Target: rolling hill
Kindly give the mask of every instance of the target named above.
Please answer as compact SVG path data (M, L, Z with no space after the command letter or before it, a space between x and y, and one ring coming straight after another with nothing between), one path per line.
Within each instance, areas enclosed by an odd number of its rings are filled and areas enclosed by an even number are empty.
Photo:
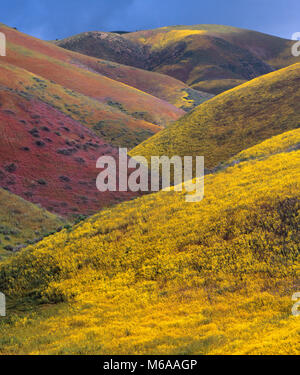
M290 56L290 41L246 30L216 25L179 26L125 34L92 32L53 43L40 41L0 24L0 31L5 32L8 43L7 57L0 57L0 290L7 297L7 316L0 318L0 354L101 354L105 355L130 354L166 355L207 354L299 354L299 321L291 312L291 296L300 289L300 100L300 62ZM186 192L173 189L145 195L119 191L100 193L96 188L96 160L103 155L117 158L119 146L131 148L131 156L144 155L149 161L152 155L205 156L205 198L199 202L186 202ZM216 94L228 88L232 89L213 97L197 90L205 89Z
M36 99L63 113L65 115L83 124L97 135L110 144L116 146L126 146L130 148L134 145L139 144L140 141L158 132L161 128L157 126L140 119L130 119L126 113L121 111L117 103L111 101L109 106L94 99L71 90L25 70L0 61L0 82L3 88L12 91L26 99Z
M96 179L99 171L96 167L96 160L102 155L118 157L118 149L113 147L98 137L89 129L36 96L27 95L26 92L10 89L0 86L0 185L12 192L33 203L39 203L50 212L69 217L81 215L89 215L98 211L103 207L137 195L130 192L112 192L100 193L96 187ZM38 86L46 83L33 75L30 77L32 86L35 81ZM9 69L5 77L10 80Z
M14 250L19 249L26 244L37 241L42 237L63 227L66 223L66 221L59 217L50 213L38 206L30 203L15 195L8 192L0 188L0 258L9 255Z
M111 119L110 111L113 107L117 121L125 129L135 127L137 133L145 131L144 138L149 136L149 129L164 125L180 117L186 112L163 100L121 82L116 81L99 73L88 64L84 64L84 60L91 61L95 65L100 65L97 60L83 56L81 62L80 55L60 48L54 45L28 36L5 26L1 26L0 31L5 33L7 40L7 56L1 59L1 65L9 65L23 69L53 83L57 84L72 92L79 94L96 101L108 112L108 120ZM105 110L97 122L102 121L105 127L110 127L110 122L106 123ZM130 142L126 143L126 136L122 145L132 147ZM186 93L180 91L181 97L187 97ZM189 100L183 99L183 103L189 104ZM180 100L177 93L176 100Z
M300 99L299 85L300 79L300 63L291 66L255 79L217 96L203 104L170 126L144 142L131 151L131 156L140 155L150 158L157 155L204 156L206 168L211 170L227 160L232 156L246 148L254 145L274 135L299 127Z
M125 64L123 65L132 66L143 69L146 64L147 56L147 50L144 45L138 45L135 41L125 38L126 34L121 35L116 33L96 31L92 32L84 32L64 39L53 41L57 46L86 55L91 56L105 60Z
M300 171L299 128L274 137L244 152L244 160L217 173L206 176L205 199L197 203L186 203L183 192L160 192L107 209L74 227L51 236L2 263L0 267L0 289L8 295L9 316L1 320L1 343L0 350L3 354L176 354L298 354L298 318L291 315L291 296L299 287L299 265Z
M60 41L56 41L55 44L69 50L98 58L97 60L93 59L88 59L81 55L77 55L73 54L73 60L77 59L77 64L83 68L89 68L105 76L126 84L173 104L178 107L188 111L207 99L209 99L212 95L192 89L182 82L167 75L136 68L146 64L147 54L144 47L135 44L116 34L100 32L87 32ZM114 61L122 62L124 65L115 63ZM141 59L145 62L138 64ZM119 57L115 58L115 54Z
M62 49L52 44L28 36L1 24L0 31L5 33L7 41L7 55L0 60L0 186L33 203L39 204L50 212L70 218L92 214L107 206L136 196L136 194L115 192L100 194L96 188L95 180L99 172L96 168L96 161L102 154L116 156L119 146L131 148L157 132L171 121L177 119L186 112L170 103L126 84L135 82L137 86L144 85L162 95L168 96L177 102L178 106L192 106L203 99L201 95L193 96L193 90L186 92L186 85L169 77L136 69L137 73L127 74L133 68L121 67L117 69L105 62ZM108 77L119 74L126 75L127 83L120 82Z
M266 157L280 153L287 152L291 152L300 149L300 128L298 128L273 137L248 149L244 150L230 159L228 162L228 165L234 164L255 159L263 160Z
M213 94L217 94L234 87L256 77L287 66L300 61L300 59L292 56L291 51L292 41L254 31L219 25L195 25L191 26L174 26L117 35L112 33L94 32L84 33L55 42L59 46L91 56L100 57L116 62L134 66L152 71L163 73L185 82L192 88Z

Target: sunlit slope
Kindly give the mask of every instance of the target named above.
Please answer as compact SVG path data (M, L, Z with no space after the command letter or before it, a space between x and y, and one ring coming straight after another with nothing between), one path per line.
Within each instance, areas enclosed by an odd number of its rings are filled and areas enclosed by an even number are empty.
M7 42L7 56L3 58L3 62L19 67L52 81L66 88L97 100L102 103L115 107L130 119L134 120L138 118L157 125L166 125L168 122L179 118L185 112L171 104L135 88L102 75L87 66L81 67L80 60L76 59L71 53L52 44L27 36L7 27L1 26L0 30L6 34ZM89 59L84 56L83 59Z
M297 58L292 55L291 51L292 45L296 42L294 41L267 34L245 29L236 28L228 26L214 25L200 25L195 27L198 29L205 30L213 35L214 35L243 48L245 48L262 60L268 64L273 68L278 69L288 66L300 61L299 57Z
M143 67L146 64L147 54L143 46L139 46L135 43L131 42L119 35L111 33L99 32L86 32L62 40L56 41L55 44L68 50L67 54L73 51L90 56L96 57L98 59L90 59L85 56L72 53L72 60L79 66L83 68L91 69L103 75L136 88L175 105L176 106L185 110L189 110L211 97L209 94L190 88L182 82L170 76L148 71L143 69L138 69L137 66ZM113 62L118 61L126 65ZM142 58L143 63L139 62Z
M292 56L291 47L294 42L277 37L253 31L226 26L214 25L197 25L193 26L175 26L126 34L122 37L148 48L151 59L148 58L149 64L149 69L170 75L187 83L194 88L216 94L231 88L248 80L276 69L282 68L300 61L299 57Z
M176 42L180 41L189 36L196 35L198 36L209 35L224 39L226 41L246 49L267 63L278 69L294 63L295 61L291 53L291 48L294 41L289 40L255 31L228 26L208 24L201 24L203 25L175 26L165 27L152 30L141 31L133 33L125 34L124 37L132 41L138 41L151 46L152 50L164 47Z
M284 152L289 152L294 151L300 149L300 128L299 128L281 134L273 137L248 149L244 150L230 159L228 163L239 163L245 161L256 159L263 159L269 156Z
M273 155L269 140L259 148L266 149L264 160L254 158L205 178L205 199L197 203L187 203L183 193L162 192L124 203L100 213L70 230L61 232L44 240L2 264L0 271L0 289L9 296L9 316L1 321L1 353L101 354L300 354L298 318L291 315L291 295L299 290L300 150L279 150ZM13 309L28 295L47 303L69 301L69 305L64 304L41 309L32 301L27 309L36 309L33 313L21 314ZM294 139L288 145L296 145L298 141L296 130Z
M31 241L37 240L45 235L57 230L60 227L65 224L65 221L61 218L48 212L40 207L36 206L5 190L0 188L0 257L9 255L21 245L27 244Z
M192 155L204 156L206 168L211 169L246 148L256 144L270 137L298 127L300 123L300 93L299 89L300 75L300 63L255 79L216 97L203 104L187 115L169 127L130 151L132 155L142 155L148 158L157 155L179 155L183 156Z

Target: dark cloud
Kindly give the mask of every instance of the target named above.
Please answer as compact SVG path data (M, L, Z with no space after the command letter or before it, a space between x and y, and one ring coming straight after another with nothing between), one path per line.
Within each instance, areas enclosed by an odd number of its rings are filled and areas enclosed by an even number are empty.
M11 26L15 26L24 32L45 39L52 39L66 37L83 31L94 30L110 31L115 30L132 30L153 28L163 26L181 24L199 24L204 23L229 25L258 30L264 32L289 38L293 32L300 31L299 17L300 9L300 0L173 0L25 0L10 0L0 6L1 21Z

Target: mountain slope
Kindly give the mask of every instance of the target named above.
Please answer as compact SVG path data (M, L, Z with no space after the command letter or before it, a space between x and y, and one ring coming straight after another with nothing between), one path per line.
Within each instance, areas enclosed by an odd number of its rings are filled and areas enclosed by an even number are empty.
M130 198L136 194L129 193L110 192L100 193L96 187L96 179L99 172L96 168L96 160L102 155L118 157L118 149L111 146L98 137L90 130L54 107L35 97L0 86L0 186L8 189L12 192L34 203L38 203L51 212L70 217L81 214L87 215L97 212L103 207Z
M269 72L273 69L248 50L221 37L200 27L188 28L184 29L173 27L134 33L128 36L131 40L147 45L153 57L151 61L150 69L172 76L200 89L201 85L214 94L221 92L224 88L222 85L227 84L229 89L231 84L236 82L239 84L245 81Z
M123 36L131 41L148 46L153 54L153 61L150 69L161 72L182 80L195 88L217 94L242 83L242 82L295 63L300 62L300 58L292 57L291 48L294 42L254 31L219 25L196 25L194 26L178 26L127 34Z
M89 63L98 64L94 59L83 56L81 62L80 55L62 49L53 45L25 35L5 26L1 25L0 30L5 33L7 40L7 56L0 58L0 186L33 203L37 203L51 212L71 218L80 215L90 215L111 204L131 198L137 194L127 193L109 192L101 194L96 188L96 178L99 172L96 168L96 161L99 156L104 155L116 157L118 152L116 147L123 146L131 148L158 131L160 127L181 116L185 112L167 102L129 86L106 77L97 72L92 72ZM79 61L81 65L87 61L83 68L78 67Z
M173 26L118 35L113 33L93 32L84 33L56 42L61 47L86 54L90 56L101 57L118 63L122 63L157 72L163 73L185 82L195 89L217 94L273 70L282 68L300 61L300 58L293 57L291 53L291 47L294 42L254 31L219 25L195 25L191 26Z
M4 343L2 354L94 354L231 354L299 354L297 335L299 328L297 319L291 315L291 295L299 289L300 150L277 149L276 155L271 150L269 140L259 146L266 151L264 157L256 159L255 148L246 152L254 158L206 177L205 199L197 203L186 203L183 192L161 192L105 210L69 231L63 231L46 239L5 262L0 266L0 289L9 296L9 312L15 318L2 320L1 330ZM293 138L286 147L299 145L298 130L272 140L273 145L283 136ZM39 299L47 303L69 302L40 309L36 304ZM16 308L25 296L27 313L18 312ZM28 304L28 295L36 298Z
M130 148L138 144L143 140L159 131L160 127L147 122L142 119L135 119L130 117L119 109L117 104L113 102L108 105L89 97L73 91L46 79L38 75L33 74L25 70L6 63L0 60L0 82L3 88L12 91L26 99L36 99L43 102L84 125L111 145L120 146L124 145Z
M34 240L56 230L65 224L65 221L61 218L50 213L43 209L24 200L19 197L8 192L0 188L0 257L9 255L11 252L19 246Z
M139 145L131 151L131 156L138 155L146 156L150 160L151 156L162 155L172 156L177 155L183 156L192 155L204 156L206 168L212 169L235 154L272 136L299 127L300 99L299 85L300 79L300 64L297 64L255 79L229 91L219 95L203 104L166 129Z
M139 124L142 131L148 123L160 125L165 125L169 122L179 118L184 112L171 104L120 82L111 79L89 69L76 66L76 60L74 61L74 54L57 47L52 44L27 36L9 28L1 26L0 30L6 34L8 47L7 56L2 59L4 64L10 64L26 70L50 81L52 81L70 90L96 100L108 106L112 106L122 114L122 117L126 116L128 122Z
M255 159L259 159L261 160L267 157L280 153L287 152L291 152L300 149L300 128L298 128L281 134L273 137L248 149L244 150L232 158L227 162L230 164L234 164Z
M98 60L85 58L83 55L73 54L72 56L74 63L83 68L87 68L108 77L131 86L167 101L184 110L189 110L212 96L209 94L192 89L182 82L169 76L136 68L146 65L146 55L144 46L139 47L135 44L116 34L100 32L87 32L55 42L55 44L66 49L90 56L98 58ZM123 65L112 62L114 61L122 61ZM142 59L145 63L138 63Z
M106 60L120 63L138 68L143 68L146 63L146 48L142 45L137 45L135 42L123 37L125 35L120 35L115 33L96 31L92 32L84 32L64 39L53 41L57 46L86 55Z

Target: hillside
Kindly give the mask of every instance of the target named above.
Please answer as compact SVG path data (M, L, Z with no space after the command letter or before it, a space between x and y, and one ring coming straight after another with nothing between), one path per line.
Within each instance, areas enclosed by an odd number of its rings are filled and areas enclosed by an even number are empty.
M182 82L169 76L137 68L145 66L147 58L147 52L143 46L139 46L135 43L131 42L119 35L113 33L97 32L86 32L81 34L55 42L55 44L68 50L78 52L84 55L96 57L97 59L89 59L82 55L73 54L73 58L80 67L90 69L112 79L126 84L159 98L167 101L184 110L190 110L212 96L208 94L191 88ZM122 62L124 64L116 63L114 61Z
M285 152L291 152L300 149L300 128L298 128L273 137L248 149L244 150L230 159L228 162L228 165L238 163L255 159L259 159L261 160L269 156Z
M299 268L300 168L299 131L296 129L268 140L244 152L252 158L205 178L205 199L197 203L186 203L183 192L159 192L103 211L84 222L45 239L35 246L31 246L0 265L0 289L8 295L9 317L1 319L1 354L10 354L159 354L299 354L297 335L299 328L298 320L291 315L291 296L299 287ZM280 146L282 139L286 139L285 147ZM40 301L47 305L39 306Z
M144 155L150 160L152 155L166 155L170 156L177 155L185 156L190 155L205 156L205 168L212 169L244 149L280 133L299 127L300 99L299 85L300 75L300 63L283 69L255 79L238 87L219 95L203 104L166 129L139 145L131 151L131 155Z
M45 101L53 99L51 90L49 90L47 100L39 99L38 95L30 95L24 91L13 90L0 86L0 186L5 188L29 201L40 204L49 211L61 215L70 217L80 215L89 215L98 211L103 207L123 200L130 199L137 194L113 192L100 193L96 187L96 179L99 171L96 167L96 160L102 155L118 157L118 150L108 144L79 122L73 119ZM34 85L40 86L46 83L35 76L27 76L22 76L29 80L34 92ZM5 76L10 82L10 70L6 69L5 74L0 79ZM19 84L27 85L26 80Z
M0 58L0 186L33 203L38 204L49 211L72 219L81 215L90 215L105 207L133 197L138 194L111 192L100 194L96 187L96 178L99 172L96 168L96 161L102 154L116 156L120 146L131 148L157 132L171 121L177 119L186 112L164 100L101 74L101 70L113 71L115 67L108 67L98 60L62 49L49 43L31 37L0 24L0 31L5 33L7 40L7 56ZM166 83L171 82L164 91L164 76L147 72L143 75L139 70L130 80L140 82L149 76L149 87L157 87L157 92L167 95L168 89L175 94L170 96L178 102L178 106L192 106L201 99L192 101L185 91L185 85L171 78L166 77ZM119 72L125 74L128 69L120 67ZM162 89L158 84L161 76ZM93 66L100 67L98 72ZM151 84L150 77L154 77Z
M130 119L127 114L121 111L116 103L112 102L107 105L89 97L73 91L46 79L38 75L33 74L25 70L0 61L0 82L3 89L13 92L22 97L28 100L35 99L44 103L85 126L108 143L115 146L126 146L130 148L159 131L160 127L147 122L141 119Z
M55 46L53 44L41 41L4 26L0 26L0 30L6 34L8 51L7 56L1 59L1 64L8 64L25 70L53 83L57 84L72 92L95 100L102 105L102 110L105 106L110 120L111 107L113 107L117 121L122 124L125 131L127 127L131 128L136 127L136 133L145 131L144 139L148 137L148 130L158 125L164 126L171 121L176 120L186 112L165 101L128 85L114 80L94 71L91 65L84 64L80 59L80 55L65 50ZM106 123L107 118L104 114L98 121L104 121L104 126L110 127L110 122ZM132 144L126 143L125 136L123 146L132 146ZM94 64L99 65L98 62L92 59ZM86 59L91 60L83 55L83 61ZM187 96L182 91L181 96Z
M66 38L54 41L57 46L86 55L91 56L105 60L124 64L125 65L143 69L146 63L147 58L146 49L143 45L138 45L133 41L126 38L122 35L108 32L95 31L93 32L85 32Z
M197 25L193 26L182 26L168 27L128 34L124 37L149 47L153 54L153 64L150 69L167 74L183 81L197 89L217 94L263 74L282 68L300 61L300 57L296 58L291 55L291 47L294 42L273 36L249 30L226 26L216 25Z
M55 42L59 46L88 55L153 71L163 73L186 83L192 88L213 94L217 94L234 87L256 77L287 66L299 62L300 58L292 57L291 52L292 41L254 31L219 25L196 25L192 26L174 26L117 35L112 33L96 32L88 32Z
M170 103L183 110L188 112L203 102L213 97L214 95L198 90L192 88L180 81L167 75L140 69L133 67L121 65L110 61L98 60L97 72L116 81L122 82Z
M66 223L63 219L50 213L43 209L24 200L19 197L8 192L0 188L0 259L11 254L13 250L27 243L27 246L31 241L35 241L48 234L55 231Z

